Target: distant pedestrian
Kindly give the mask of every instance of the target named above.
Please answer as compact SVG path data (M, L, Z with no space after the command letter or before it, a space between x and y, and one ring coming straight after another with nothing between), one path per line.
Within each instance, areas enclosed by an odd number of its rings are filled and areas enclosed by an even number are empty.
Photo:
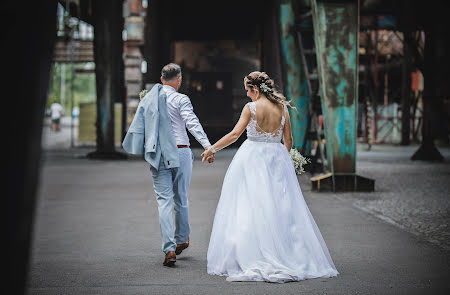
M64 114L64 112L63 108L59 103L55 102L50 106L51 125L51 129L56 132L59 132L60 130L60 122L61 118Z

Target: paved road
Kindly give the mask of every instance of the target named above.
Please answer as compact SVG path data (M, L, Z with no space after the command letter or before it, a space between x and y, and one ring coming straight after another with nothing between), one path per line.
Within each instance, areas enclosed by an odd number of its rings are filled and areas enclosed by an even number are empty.
M51 128L51 122L50 118L46 117L43 123L43 129L41 143L42 148L46 150L53 149L70 149L71 145L76 146L80 145L77 140L78 136L78 118L74 118L72 123L71 117L61 117L60 131L53 131ZM73 138L71 141L71 137Z
M339 194L311 192L307 174L299 177L306 201L319 226L340 274L336 279L317 279L285 284L253 283L229 283L223 277L209 276L206 272L206 255L213 218L225 172L236 150L226 150L219 153L214 166L202 165L198 158L201 150L195 150L196 158L190 194L191 247L178 258L176 268L162 268L163 255L161 251L157 209L148 167L140 158L123 161L96 161L83 158L87 150L55 151L45 153L42 167L40 197L37 209L28 294L294 294L443 294L450 289L450 253L447 248L448 216L448 179L450 151L444 149L447 161L441 164L410 163L404 150L392 147L393 151L384 149L359 153L358 172L363 175L376 178L376 193L349 193ZM414 234L406 224L415 224L417 220L435 230L439 241L432 243L427 235L419 231ZM429 211L423 215L412 212L410 208L421 207ZM436 216L443 227L436 228ZM418 205L407 202L409 195ZM402 219L397 216L409 216Z

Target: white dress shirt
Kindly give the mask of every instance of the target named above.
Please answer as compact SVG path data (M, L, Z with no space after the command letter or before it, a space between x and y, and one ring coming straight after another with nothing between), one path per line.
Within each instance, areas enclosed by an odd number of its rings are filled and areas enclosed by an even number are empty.
M169 115L171 119L176 142L177 145L190 145L186 129L186 127L189 131L201 145L205 148L211 145L200 123L198 118L195 114L190 100L188 96L180 93L176 92L174 88L168 85L163 85L163 89L167 96L167 107Z

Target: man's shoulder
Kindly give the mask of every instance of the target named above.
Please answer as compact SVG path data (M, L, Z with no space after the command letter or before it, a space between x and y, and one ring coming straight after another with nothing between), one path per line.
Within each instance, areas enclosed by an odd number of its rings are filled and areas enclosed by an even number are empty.
M176 91L174 91L170 94L174 93L172 94L178 96L176 97L181 97L186 96L187 98L187 95L183 93Z
M168 93L168 97L170 96L172 100L179 101L177 102L189 101L189 96L185 94L175 91L169 94Z

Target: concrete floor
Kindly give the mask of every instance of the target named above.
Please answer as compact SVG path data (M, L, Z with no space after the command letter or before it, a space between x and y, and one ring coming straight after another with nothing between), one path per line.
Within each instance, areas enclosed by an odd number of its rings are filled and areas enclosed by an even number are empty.
M442 150L447 162L440 164L412 163L405 154L411 151L392 146L392 150L382 149L358 153L358 173L375 178L377 193L344 193L339 194L311 192L308 175L301 175L299 179L307 203L323 235L340 275L336 278L311 280L284 284L228 282L224 278L206 274L206 254L214 214L226 170L236 150L232 149L219 152L213 165L201 164L199 157L201 150L193 150L196 156L190 193L191 246L179 257L175 268L163 267L157 208L148 165L142 160L137 158L121 161L101 161L84 159L87 149L57 150L44 152L39 199L37 208L28 294L313 294L446 294L450 289L450 256L445 235L435 242L423 232L411 229L408 223L438 223L445 225L434 229L438 233L448 231L448 216L425 219L410 212L415 205L406 201L411 190L399 189L398 183L415 186L413 190L420 196L437 195L432 202L421 202L429 215L449 213L449 191L448 177L450 170L450 149ZM434 169L440 172L429 179L422 176ZM403 206L401 210L384 210L383 206ZM401 218L402 214L409 218ZM397 198L395 202L388 201Z

